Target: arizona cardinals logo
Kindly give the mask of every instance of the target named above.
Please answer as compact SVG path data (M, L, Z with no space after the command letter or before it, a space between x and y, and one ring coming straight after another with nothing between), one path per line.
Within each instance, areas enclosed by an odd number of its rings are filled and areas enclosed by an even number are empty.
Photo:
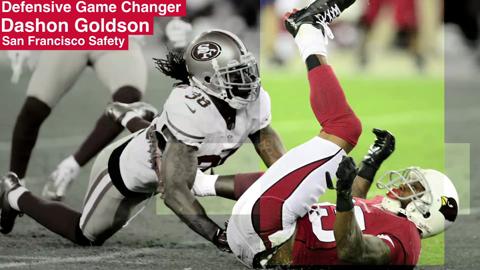
M444 215L445 219L449 221L454 222L457 216L458 210L458 205L455 199L444 196L441 197L442 203L442 205L439 211Z
M222 50L220 46L217 43L213 42L202 42L193 47L191 54L194 59L198 61L208 61L213 59L219 56Z

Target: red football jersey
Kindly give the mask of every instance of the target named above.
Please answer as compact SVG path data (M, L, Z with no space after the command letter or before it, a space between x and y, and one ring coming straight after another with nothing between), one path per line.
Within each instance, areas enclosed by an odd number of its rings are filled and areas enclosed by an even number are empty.
M391 251L391 259L390 261L392 265L416 265L419 258L421 246L421 241L420 234L414 223L404 218L383 210L378 206L381 202L383 197L379 196L371 200L367 200L355 198L355 205L354 209L357 222L363 233L376 236L382 239L389 247ZM292 255L293 259L293 265L301 266L318 265L339 265L344 264L337 258L336 245L333 231L335 219L335 205L323 204L313 205L308 215L297 221L297 231Z

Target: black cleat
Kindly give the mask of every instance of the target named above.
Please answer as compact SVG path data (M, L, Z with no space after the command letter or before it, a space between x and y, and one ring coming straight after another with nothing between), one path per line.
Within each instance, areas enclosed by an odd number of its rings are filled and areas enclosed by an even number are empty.
M137 113L141 118L148 121L152 121L158 113L157 109L151 105L147 103L143 102L128 103L113 102L108 104L105 110L105 114L113 120L117 122L121 122L124 117L127 113L132 111Z
M317 0L308 6L294 13L289 15L285 20L285 26L287 31L291 33L293 37L295 37L301 25L306 24L310 24L324 31L324 25L332 22L335 18L339 17L342 12L353 4L357 0Z
M20 214L20 212L12 208L9 203L8 198L8 193L13 190L21 186L18 177L14 172L10 172L0 180L0 205L1 209L0 218L0 232L3 234L7 234L11 232L13 228L16 217Z

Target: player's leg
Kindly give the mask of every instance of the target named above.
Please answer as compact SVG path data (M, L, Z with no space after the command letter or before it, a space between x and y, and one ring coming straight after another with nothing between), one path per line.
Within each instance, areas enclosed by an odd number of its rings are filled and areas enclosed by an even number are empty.
M243 261L255 267L260 267L267 255L269 250L287 241L294 233L297 218L306 214L310 205L316 201L325 191L329 187L333 187L332 180L341 159L355 144L360 132L359 122L348 105L342 90L331 69L326 63L326 40L323 34L322 30L326 31L327 17L331 21L333 17L337 16L354 1L318 0L307 8L297 12L295 18L289 17L287 21L287 29L294 35L309 69L309 78L311 89L311 104L319 122L323 128L321 135L291 150L270 167L261 178L256 181L242 196L235 205L230 220L227 232L229 244L234 254L241 257ZM312 22L322 29L313 28ZM323 84L319 84L319 80L323 80ZM345 132L339 128L346 128ZM310 23L305 25L304 20ZM317 24L321 18L322 22Z
M81 215L80 213L60 203L48 201L37 197L24 187L20 185L18 177L15 174L11 173L2 179L1 195L2 198L1 205L2 210L0 218L0 229L3 234L9 233L13 228L16 216L21 212L26 214L51 231L56 233L66 238L79 245L88 245L92 244L88 239L83 236L78 226Z
M421 47L421 42L419 37L418 20L417 15L419 8L416 6L422 4L415 0L395 0L395 21L398 31L397 36L397 40L396 45L401 48L408 50L412 54L415 64L419 71L423 71L426 64L426 60Z
M131 40L129 51L93 51L90 55L90 59L94 66L95 71L99 78L109 89L112 93L112 100L117 102L128 103L133 103L141 100L142 96L146 89L147 73L146 64L139 44ZM122 125L116 122L103 113L96 123L94 128L87 137L76 152L61 162L51 176L51 180L50 185L53 187L46 186L44 190L47 195L53 199L61 200L71 182L78 175L80 168L90 161L94 156L114 140L123 130Z
M128 51L93 52L91 56L95 71L100 80L107 86L112 93L112 100L125 103L132 103L141 100L146 89L147 77L147 67L139 44L135 40L130 40L130 47ZM74 155L80 166L84 165L117 136L118 136L124 128L104 115L98 120L94 129L87 138Z
M10 170L18 175L21 179L25 177L26 172L31 153L36 142L39 130L43 122L48 116L52 109L63 95L69 90L80 74L86 65L87 58L85 52L80 51L74 52L68 51L43 51L40 56L39 62L37 67L31 78L27 91L27 98L17 118L13 133L10 161Z
M367 45L371 35L371 31L374 25L383 6L390 1L382 0L372 0L368 1L365 1L364 4L365 5L363 14L360 19L359 24L360 35L359 54L359 63L361 67L366 67L369 61Z
M316 202L317 198L323 194L327 188L332 186L331 182L341 158L346 153L339 146L325 139L316 137L305 143L292 149L276 162L256 181L248 188L238 200L233 209L227 232L229 244L235 254L256 254L282 244L293 234L296 217L306 214L309 204Z
M133 209L141 202L147 198L150 194L145 194L145 196L126 197L119 192L112 182L111 177L108 172L108 163L112 152L127 141L131 139L134 135L130 135L117 141L101 151L92 167L88 189L84 201L84 206L80 220L78 225L83 234L91 241L98 244L101 244L124 226L127 222Z
M13 227L15 219L19 212L23 212L48 229L80 245L100 245L123 226L127 222L133 208L149 195L139 198L125 198L113 185L107 170L108 162L111 152L131 137L127 136L104 150L99 156L93 167L82 213L75 211L60 203L43 200L34 195L18 183L18 179L15 175L10 174L2 180L0 194L2 210L0 220L1 233L9 233Z
M287 15L286 22L287 30L293 35L298 46L302 57L306 64L308 69L308 78L310 85L310 104L315 115L322 128L321 132L319 136L333 142L341 147L348 153L356 144L361 133L361 123L349 105L342 88L332 68L326 61L328 39L331 35L331 31L326 24L332 20L332 16L319 16L323 19L319 22L318 13L318 8L309 12L310 6L295 13ZM337 17L346 8L354 2L353 0L332 0L326 2L333 6L324 12L332 13L330 9L334 10ZM317 1L312 4L321 3L326 1ZM320 9L325 7L320 5Z

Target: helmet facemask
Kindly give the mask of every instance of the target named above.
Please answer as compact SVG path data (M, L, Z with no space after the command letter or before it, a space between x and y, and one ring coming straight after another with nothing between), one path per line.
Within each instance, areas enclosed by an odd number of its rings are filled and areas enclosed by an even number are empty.
M389 204L388 210L397 213L405 214L405 210L401 206L401 202L408 202L408 205L413 205L418 212L425 216L429 216L429 209L433 202L433 200L430 187L423 174L419 168L411 167L401 171L388 171L377 183L377 187L380 189L385 189L388 191L387 196L387 200L395 200L399 202L395 205L400 209L391 209L392 202L385 203L385 205ZM402 185L410 190L411 194L407 196L402 195L397 192ZM418 190L415 187L418 182L423 188L423 190Z
M225 67L219 67L214 59L213 62L215 72L211 80L211 85L220 90L223 99L233 108L240 109L248 105L248 103L255 101L258 97L260 89L260 81L258 67L257 63L253 55L249 53L242 55L240 63L236 60L232 60Z

